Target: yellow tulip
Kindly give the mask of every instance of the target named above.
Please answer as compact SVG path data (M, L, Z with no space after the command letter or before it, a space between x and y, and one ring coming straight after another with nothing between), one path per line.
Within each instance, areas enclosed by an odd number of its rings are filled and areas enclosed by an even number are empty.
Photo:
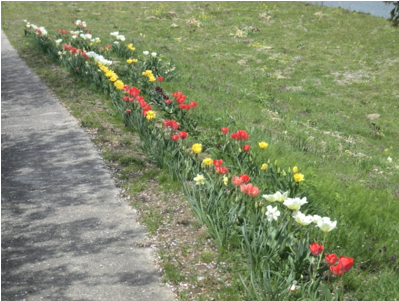
M269 144L263 141L258 143L259 145L262 149L266 149L269 145Z
M264 165L263 163L261 168L262 170L266 170L268 168L268 164L264 163Z
M294 166L292 170L294 174L297 173L299 172L297 171L299 171L297 166Z
M148 111L147 111L146 115L146 119L149 120L151 120L156 118L156 113L154 111L150 110Z
M202 163L205 165L211 165L213 162L214 161L210 158L207 158L203 159Z
M197 154L201 153L202 149L202 144L199 144L197 143L192 145L192 149L195 154Z

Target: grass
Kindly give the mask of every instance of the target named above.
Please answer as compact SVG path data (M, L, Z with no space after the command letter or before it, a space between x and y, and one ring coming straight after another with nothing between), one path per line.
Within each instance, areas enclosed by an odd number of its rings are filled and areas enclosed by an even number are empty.
M126 152L134 143L113 111L109 101L89 90L58 67L48 65L48 59L32 49L32 42L23 37L23 18L47 29L71 29L73 20L80 19L86 21L94 36L100 36L105 44L110 32L119 30L143 49L157 52L173 61L178 68L178 77L162 86L168 91L180 91L199 104L195 116L199 122L199 129L205 137L211 130L230 125L249 130L252 136L269 142L268 156L287 168L297 165L305 176L309 197L339 222L339 230L331 233L328 244L330 249L355 257L358 273L349 275L353 293L359 300L379 300L381 291L385 291L383 300L393 299L397 294L393 288L398 285L397 280L398 267L388 258L399 251L398 201L399 197L399 125L398 121L399 91L395 83L399 82L397 70L399 41L398 32L384 19L338 9L314 6L307 3L235 2L90 2L2 2L2 27L10 41L27 63L36 71L88 130L96 130L95 143L101 146L105 158L129 169L117 172L122 182L136 177L141 180L128 189L133 193L144 191L147 180L155 178L155 171L145 172L145 157L138 150L132 154ZM169 182L165 173L157 178L163 186L177 192L179 186ZM161 223L159 214L147 215L152 233ZM376 119L365 118L370 114L380 114ZM386 252L378 252L384 246L388 247Z

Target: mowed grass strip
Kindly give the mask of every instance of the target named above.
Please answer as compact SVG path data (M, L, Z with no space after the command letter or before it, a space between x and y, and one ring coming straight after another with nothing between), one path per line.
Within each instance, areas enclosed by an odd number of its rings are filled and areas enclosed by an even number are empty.
M178 78L163 85L167 91L180 91L199 104L196 113L203 135L228 125L250 129L253 136L270 143L268 150L271 160L279 160L279 165L289 167L298 166L305 177L311 200L320 203L333 218L338 220L338 230L330 234L329 249L355 257L364 274L352 281L360 296L372 294L371 289L362 287L361 281L365 280L383 287L390 277L397 274L397 262L390 261L390 256L398 252L399 146L399 118L398 59L399 33L384 19L338 9L314 6L306 3L238 2L190 2L186 3L160 2L41 2L2 2L2 26L14 46L43 77L56 78L58 72L41 67L47 61L32 55L32 44L23 37L23 18L48 30L73 28L73 20L80 19L86 21L94 36L100 36L105 44L111 31L118 31L133 39L143 49L156 52L172 59L178 68ZM78 103L72 110L84 120L95 112L81 110ZM85 102L84 89L76 87L75 99ZM378 252L384 245L389 253Z

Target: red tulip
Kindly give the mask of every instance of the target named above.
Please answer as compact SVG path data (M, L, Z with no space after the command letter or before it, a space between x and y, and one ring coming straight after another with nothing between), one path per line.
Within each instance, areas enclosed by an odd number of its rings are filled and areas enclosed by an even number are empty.
M167 104L170 104L172 102L170 101L172 100L169 99L165 100L166 105Z
M311 244L310 243L309 248L311 252L314 256L317 256L323 252L324 248L324 246L320 245L316 242Z
M171 139L175 141L179 140L179 135L175 134L176 135L172 135L171 138Z
M225 167L215 167L215 172L219 174L226 174L228 173L228 169Z
M348 272L352 267L354 263L354 259L352 258L341 256L340 257L338 261L339 261L339 265L341 269L345 272Z
M331 264L330 269L331 273L336 276L339 276L343 274L344 272L340 267L339 265L334 266L332 265Z
M249 138L249 134L243 130L240 130L235 133L231 134L231 137L236 140L247 140Z
M131 114L131 109L126 109L126 114L129 115Z
M260 191L258 187L254 186L251 184L247 184L247 194L251 196L251 197L255 197L259 194L259 190Z
M325 257L325 261L328 263L326 264L333 265L337 262L338 259L336 254L326 254Z
M129 97L128 96L124 96L123 99L124 101L128 101L129 99Z
M243 182L243 180L239 177L233 177L232 182L234 185L238 186L242 184Z
M215 167L219 167L223 164L223 160L222 159L218 160L214 159L216 160L213 160L213 164Z
M184 131L181 131L179 134L180 138L184 140L185 139L188 137L188 133Z
M193 102L190 103L190 106L191 108L195 108L197 105L197 103L193 101Z
M239 176L243 183L246 183L250 181L250 177L246 174L242 175Z
M241 191L245 194L248 193L248 187L249 183L248 185L246 184L241 184L240 187Z
M228 127L224 127L226 128L222 128L221 130L223 134L227 134L229 130Z
M157 79L158 82L162 82L164 79L164 77L159 76Z
M244 145L243 148L244 151L247 152L250 150L251 146L249 145Z

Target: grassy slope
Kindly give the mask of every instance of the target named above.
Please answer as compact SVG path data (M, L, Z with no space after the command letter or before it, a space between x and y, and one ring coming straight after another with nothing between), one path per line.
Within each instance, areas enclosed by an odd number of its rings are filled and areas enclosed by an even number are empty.
M30 47L22 36L22 18L48 29L71 29L74 19L84 19L95 35L107 40L110 31L118 30L127 36L139 39L140 32L147 36L140 41L140 48L158 52L174 60L180 71L177 79L164 85L168 91L180 90L191 99L199 102L198 116L205 135L208 127L219 128L233 121L239 126L254 126L253 135L270 142L269 155L272 160L277 159L283 167L298 165L306 177L312 201L321 203L331 215L339 221L339 231L332 233L331 248L339 244L344 254L379 263L389 261L373 253L386 244L391 252L397 252L399 180L398 170L399 144L398 106L399 91L395 83L399 82L397 70L399 35L384 19L301 3L247 2L243 3L217 2L162 3L120 2L44 2L40 3L2 2L2 25L14 46L26 55ZM378 112L382 116L372 121L383 131L383 137L364 115ZM247 36L240 38L236 37L237 29L250 30L249 25L256 29ZM191 26L186 21L193 18L201 22L201 27ZM365 235L378 238L376 242L364 239ZM371 246L375 249L371 254L366 253ZM393 157L393 164L387 161L388 156Z

